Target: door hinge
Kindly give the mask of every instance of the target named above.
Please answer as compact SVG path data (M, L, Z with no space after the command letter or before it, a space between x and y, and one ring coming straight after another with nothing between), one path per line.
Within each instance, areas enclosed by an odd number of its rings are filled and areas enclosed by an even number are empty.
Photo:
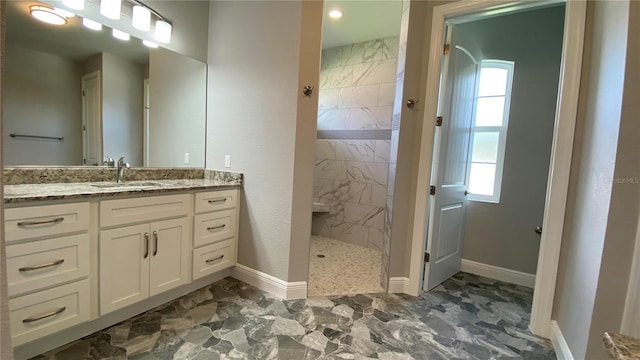
M444 55L448 55L450 51L450 46L449 44L445 44L444 47L443 51Z
M86 165L86 158L83 158L83 164Z
M84 90L82 90L82 96L86 96L86 91Z
M83 125L82 127L83 131L86 131L86 125Z
M443 117L441 116L437 116L436 121L436 126L442 126L443 122Z
M430 192L429 190L430 195L435 195L436 193L436 186L431 185L430 188Z
M424 258L424 262L427 263L430 261L430 254L426 252L425 251Z

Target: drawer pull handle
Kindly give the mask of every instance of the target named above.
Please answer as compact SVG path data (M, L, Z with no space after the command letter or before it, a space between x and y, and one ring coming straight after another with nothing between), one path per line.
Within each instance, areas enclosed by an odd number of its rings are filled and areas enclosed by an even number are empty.
M208 203L211 204L216 204L225 203L227 200L227 198L218 198L216 199L208 200Z
M146 259L148 257L149 253L149 234L147 233L144 234L145 242L145 251L144 258Z
M226 224L223 224L218 226L212 227L207 227L207 229L210 233L211 232L222 229L226 227Z
M34 266L23 267L19 268L20 273L21 272L26 272L55 266L64 263L64 259L60 259L52 262Z
M224 255L221 255L217 257L212 259L207 259L205 262L208 264L215 262L224 258Z
M21 321L25 324L34 322L57 315L65 311L67 307L62 307L54 311L44 314L33 317L27 318Z
M154 241L154 249L153 256L156 256L158 252L158 235L157 231L153 231Z
M19 227L33 226L37 225L52 224L56 224L62 222L64 219L64 217L58 217L50 220L38 221L28 221L18 222L17 225Z

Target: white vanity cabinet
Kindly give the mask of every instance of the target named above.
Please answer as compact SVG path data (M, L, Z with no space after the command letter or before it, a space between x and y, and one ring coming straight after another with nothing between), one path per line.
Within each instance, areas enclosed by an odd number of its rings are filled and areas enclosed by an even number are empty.
M89 320L91 299L89 275L90 271L89 216L89 202L10 208L5 210L5 230L10 317L12 341L15 346L64 329Z
M229 190L197 193L195 197L195 206L193 252L193 280L235 265L236 261L237 248L238 204L239 190Z
M140 198L102 201L100 205L100 214L101 226L128 225L101 230L99 242L100 280L100 315L105 314L128 305L136 303L149 297L185 284L189 283L190 247L190 210L192 202L190 194L181 194ZM127 225L142 221L143 223Z

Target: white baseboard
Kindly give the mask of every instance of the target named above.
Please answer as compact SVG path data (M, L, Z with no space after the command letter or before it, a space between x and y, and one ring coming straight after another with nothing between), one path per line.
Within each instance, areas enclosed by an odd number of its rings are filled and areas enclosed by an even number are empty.
M508 269L464 259L462 259L461 271L502 281L527 287L534 288L535 284L535 275Z
M307 297L307 281L295 282L287 282L275 277L240 264L237 264L232 270L232 277L247 283L272 294L287 300L296 299L303 299Z
M407 293L406 290L409 285L409 278L405 277L391 277L389 280L389 285L388 292L391 293Z
M550 328L551 336L551 341L553 345L558 360L575 360L558 324L555 320L552 320Z

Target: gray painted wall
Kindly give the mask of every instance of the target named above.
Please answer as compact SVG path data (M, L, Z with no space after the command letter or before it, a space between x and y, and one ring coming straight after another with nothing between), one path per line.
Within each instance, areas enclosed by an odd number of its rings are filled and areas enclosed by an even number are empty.
M637 137L640 130L636 117L640 109L636 98L639 92L637 63L640 59L639 40L640 6L633 2L620 1L616 2L590 2L588 10L587 41L584 57L583 82L581 86L581 95L569 197L554 309L554 315L574 357L582 359L599 359L605 357L600 340L604 331L619 331L625 299L639 211L640 188L637 183L640 161Z
M308 248L311 218L310 214L317 106L317 95L307 98L299 97L300 84L305 83L317 86L320 54L319 18L322 11L314 2L245 1L239 2L215 1L210 4L207 147L207 168L224 168L224 155L231 155L231 170L245 173L238 240L238 263L287 281L306 281L308 268ZM302 28L303 20L316 25ZM310 38L302 45L301 38Z
M123 155L126 161L132 166L142 166L142 136L143 114L143 94L144 66L108 53L102 53L102 92L103 102L102 106L103 116L103 155L111 157L116 160Z
M150 52L149 76L150 100L149 149L149 166L156 167L178 167L182 166L197 167L203 167L205 163L205 137L206 115L207 67L205 63L193 59L164 49L157 49ZM189 164L185 164L185 153L189 153Z
M5 76L3 80L4 106L2 110L5 132L4 161L6 165L28 164L33 165L82 165L82 137L80 129L82 125L81 78L81 66L75 62L55 55L22 47L17 44L6 44L5 63ZM53 136L64 136L64 141L9 138L11 132L26 134Z
M550 8L487 19L457 26L453 30L453 42L469 48L475 47L483 59L495 59L515 61L514 71L500 204L474 201L468 201L463 254L464 259L527 273L536 274L540 236L533 231L535 227L542 224L556 105L564 20L564 5Z

